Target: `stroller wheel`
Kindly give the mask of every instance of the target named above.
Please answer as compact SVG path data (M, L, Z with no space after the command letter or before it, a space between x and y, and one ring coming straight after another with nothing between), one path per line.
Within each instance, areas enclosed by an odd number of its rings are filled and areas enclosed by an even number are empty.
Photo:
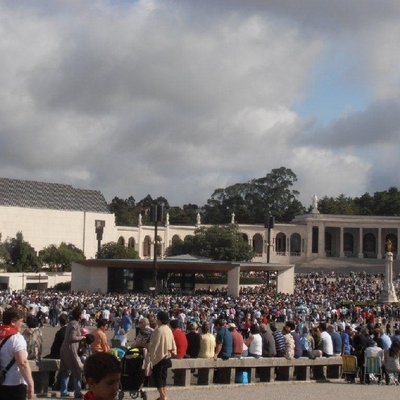
M147 400L147 393L146 392L142 392L141 397L143 400Z

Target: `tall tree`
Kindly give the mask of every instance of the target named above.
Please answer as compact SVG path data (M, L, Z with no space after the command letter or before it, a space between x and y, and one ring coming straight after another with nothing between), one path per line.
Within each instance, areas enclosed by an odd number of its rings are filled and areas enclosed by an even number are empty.
M358 207L352 198L344 196L344 194L342 194L336 198L330 197L330 198L326 196L322 198L318 201L318 209L320 213L325 214L348 215L356 215L358 211Z
M27 242L23 238L23 234L20 232L18 232L15 238L12 238L6 241L5 246L8 252L10 257L7 263L7 271L12 272L38 272L42 267L42 262L40 258L36 255L36 252L32 246Z
M132 248L128 247L115 242L109 242L102 245L99 251L96 256L97 259L135 259L139 258L139 253Z
M231 224L226 226L201 227L195 231L195 235L186 237L184 241L180 240L175 241L167 250L167 255L190 254L208 258L219 261L250 261L254 255L252 248L248 244L247 240L244 239L243 235L236 224Z
M297 198L299 192L291 188L298 179L291 169L282 167L273 170L264 177L252 180L245 183L240 183L230 186L225 189L216 189L204 208L204 222L213 224L226 223L230 221L232 213L235 213L237 223L264 223L267 216L270 215L274 216L277 222L290 222L297 215L304 213L305 209Z
M388 190L380 192L375 192L373 197L374 209L374 215L387 216L400 216L400 193L398 189L394 187L390 187Z
M171 225L194 225L196 221L196 216L199 209L196 204L188 204L181 207L170 207L168 211L169 213L169 220Z
M40 254L42 261L48 265L50 271L71 271L71 265L72 261L84 260L86 258L82 250L73 245L74 244L62 242L59 246L53 245L48 246L41 251L40 250Z
M109 206L110 212L114 213L116 218L116 225L123 226L133 226L137 225L138 221L138 213L136 205L135 200L131 195L128 199L121 199L117 197L113 198Z

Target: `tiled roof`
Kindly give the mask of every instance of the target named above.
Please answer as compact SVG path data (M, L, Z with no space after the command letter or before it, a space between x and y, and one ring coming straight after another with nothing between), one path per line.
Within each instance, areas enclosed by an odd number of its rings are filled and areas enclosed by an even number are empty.
M69 185L30 181L18 180L14 179L0 178L0 206L10 206L28 208L62 210L83 211L105 213L110 213L104 196L99 191L91 190L76 189Z

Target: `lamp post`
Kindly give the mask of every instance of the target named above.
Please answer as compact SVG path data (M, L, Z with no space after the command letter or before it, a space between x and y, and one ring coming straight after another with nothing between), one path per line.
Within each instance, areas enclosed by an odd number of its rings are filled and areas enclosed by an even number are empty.
M157 237L158 223L163 221L164 213L164 205L152 205L151 208L151 221L155 223L154 236L154 245L153 278L153 282L154 292L156 295L158 291L157 278L158 273L157 268L157 247L158 241Z
M275 228L274 227L274 217L270 215L268 218L268 222L265 223L265 228L267 228L267 262L269 265L270 261L270 257L271 237L271 229ZM267 271L267 286L269 286L270 273L271 272Z
M103 237L103 234L105 225L105 221L103 220L95 220L95 231L98 244L97 249L97 253L99 253L101 248L101 241Z

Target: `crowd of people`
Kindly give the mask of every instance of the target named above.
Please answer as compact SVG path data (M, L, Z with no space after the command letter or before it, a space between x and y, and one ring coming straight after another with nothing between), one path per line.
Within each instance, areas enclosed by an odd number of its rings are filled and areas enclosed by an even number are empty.
M4 343L4 353L14 354L16 365L9 368L4 385L0 386L0 397L8 387L23 385L20 399L31 398L34 388L26 360L39 360L43 357L41 328L47 324L60 327L55 336L49 357L61 359L60 377L54 377L62 396L68 396L69 379L76 398L82 398L82 379L86 362L96 353L112 354L105 331L112 328L121 353L113 351L114 356L121 357L128 346L127 335L133 331L135 339L129 345L143 348L145 356L144 368L146 377L152 374L162 400L166 399L166 371L170 364L170 358L181 358L282 357L289 359L301 357L330 357L356 354L360 365L364 365L364 356L382 351L381 355L386 381L396 372L391 359L398 359L400 343L400 308L394 304L380 305L378 301L385 277L364 272L353 272L349 274L321 273L296 274L294 294L277 293L274 285L243 288L237 298L228 295L224 289L215 290L203 289L194 293L176 293L152 295L128 293L123 294L111 293L61 292L52 290L42 291L0 292L0 308L3 324L0 328L0 339L11 336L8 344ZM26 323L26 329L22 329L21 319ZM6 368L1 357L1 369ZM396 276L395 288L400 282ZM11 318L7 313L14 310Z

